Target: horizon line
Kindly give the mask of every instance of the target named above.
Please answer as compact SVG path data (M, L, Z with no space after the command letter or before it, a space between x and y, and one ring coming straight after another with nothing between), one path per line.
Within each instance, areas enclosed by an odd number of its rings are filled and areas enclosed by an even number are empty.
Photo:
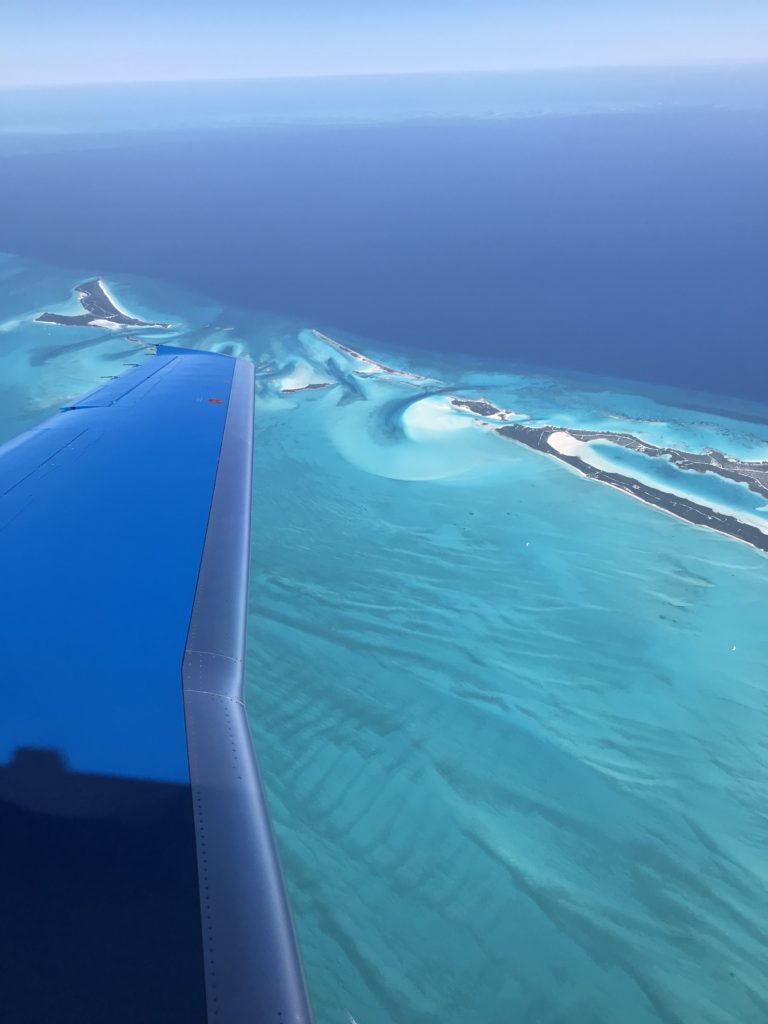
M768 67L768 56L761 58L720 58L704 61L625 64L567 65L552 65L510 68L431 70L412 70L369 72L319 72L311 74L276 74L247 76L237 75L223 77L143 79L87 79L76 81L61 81L0 83L0 91L18 91L98 87L185 85L210 85L240 83L297 81L312 81L320 79L388 79L411 77L443 77L540 74L637 71L707 70L758 67Z

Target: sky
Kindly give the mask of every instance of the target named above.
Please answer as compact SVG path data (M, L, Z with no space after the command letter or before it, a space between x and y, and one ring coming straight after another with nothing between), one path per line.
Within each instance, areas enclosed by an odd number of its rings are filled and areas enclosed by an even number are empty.
M507 70L547 68L702 64L768 60L768 0L59 0L57 0L2 0L0 7L0 85L6 86L343 74Z

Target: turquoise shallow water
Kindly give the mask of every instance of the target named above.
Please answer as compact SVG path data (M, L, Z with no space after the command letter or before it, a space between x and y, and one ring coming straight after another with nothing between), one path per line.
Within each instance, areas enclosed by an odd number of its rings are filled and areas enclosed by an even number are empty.
M248 352L258 366L256 475L247 697L318 1024L573 1022L745 1024L768 1016L764 963L768 914L766 842L766 558L742 544L673 519L446 411L438 383L382 374L333 350L287 317L245 315L152 282L106 278L130 312L173 319L178 342ZM658 443L717 446L732 454L764 458L768 430L752 410L663 394L622 383L476 368L471 374L434 356L435 365L408 367L450 383L450 394L484 395L539 422L628 429ZM2 439L53 411L62 396L81 392L141 349L122 338L29 323L29 313L68 300L72 274L8 260L0 300L0 370L3 382ZM390 365L403 365L381 342L363 350ZM282 389L327 381L335 386L286 394Z

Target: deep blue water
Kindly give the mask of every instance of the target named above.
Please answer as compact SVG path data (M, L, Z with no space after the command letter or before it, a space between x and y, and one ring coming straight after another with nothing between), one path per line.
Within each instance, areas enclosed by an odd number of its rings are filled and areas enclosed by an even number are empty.
M768 373L768 197L768 115L767 111L684 107L598 114L469 120L446 117L414 123L212 126L168 132L140 130L104 136L62 136L55 144L0 150L0 249L67 265L161 277L231 305L292 313L312 325L382 339L395 348L478 354L495 360L610 374L759 399Z

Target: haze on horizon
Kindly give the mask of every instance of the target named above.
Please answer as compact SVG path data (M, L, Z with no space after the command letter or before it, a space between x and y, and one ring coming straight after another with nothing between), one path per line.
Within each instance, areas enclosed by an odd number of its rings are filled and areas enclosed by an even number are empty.
M231 79L269 77L412 73L704 64L768 60L768 5L762 0L631 0L618 4L613 0L479 0L471 6L462 0L398 0L363 4L357 0L283 0L278 4L260 0L156 0L150 9L131 0L70 0L12 0L4 7L0 28L0 87L96 83Z

